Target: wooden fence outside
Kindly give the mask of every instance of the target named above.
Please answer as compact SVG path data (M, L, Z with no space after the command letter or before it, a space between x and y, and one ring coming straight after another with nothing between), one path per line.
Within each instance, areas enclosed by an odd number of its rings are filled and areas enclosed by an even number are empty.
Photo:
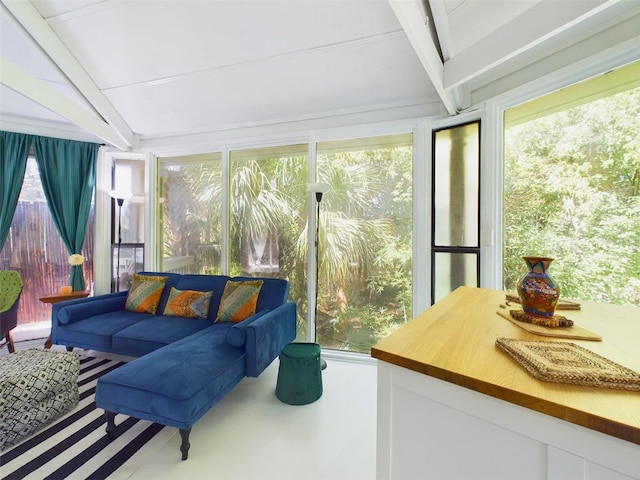
M9 235L0 253L0 270L17 270L22 277L23 287L18 314L18 326L51 320L51 305L40 302L39 297L56 293L64 285L69 285L71 267L68 262L69 255L54 224L46 202L19 201L16 210ZM82 255L86 258L83 267L86 289L92 290L93 278L94 212L93 207L90 213Z

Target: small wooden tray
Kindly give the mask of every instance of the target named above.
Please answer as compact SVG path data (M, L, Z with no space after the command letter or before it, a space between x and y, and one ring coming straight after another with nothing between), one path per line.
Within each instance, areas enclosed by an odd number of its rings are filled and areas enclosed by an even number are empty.
M504 309L499 309L496 313L514 324L527 331L534 334L544 336L581 340L598 341L602 341L602 337L599 335L576 325L569 327L549 327L523 322L513 319L510 315L508 310Z
M580 310L581 306L579 303L570 301L569 300L559 299L556 306L556 310ZM507 302L514 302L520 305L520 300L518 295L511 292L506 292L505 298Z

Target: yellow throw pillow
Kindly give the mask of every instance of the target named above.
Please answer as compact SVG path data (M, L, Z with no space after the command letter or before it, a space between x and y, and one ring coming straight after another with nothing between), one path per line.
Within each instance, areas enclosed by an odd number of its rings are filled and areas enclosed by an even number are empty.
M208 292L188 290L179 290L172 286L167 303L164 310L163 315L170 316L174 316L186 318L197 318L202 319L207 317L211 298L213 292Z
M263 284L263 280L241 281L235 281L229 280L226 284L220 303L217 316L215 322L239 322L255 314L257 302L260 290Z
M168 278L167 276L154 276L134 274L131 286L125 304L125 310L141 313L155 313Z

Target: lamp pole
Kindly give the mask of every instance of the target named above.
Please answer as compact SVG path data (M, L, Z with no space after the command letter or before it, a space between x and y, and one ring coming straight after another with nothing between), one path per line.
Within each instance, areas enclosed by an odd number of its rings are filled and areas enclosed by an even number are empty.
M314 192L317 206L316 211L316 225L314 246L315 252L315 278L314 299L315 297L314 306L314 343L317 343L317 328L318 306L319 278L319 236L320 214L320 205L324 193L328 191L330 187L328 184L317 183L309 185L309 190ZM325 360L321 358L321 369L323 370L328 366Z
M122 240L121 227L121 221L122 209L124 202L132 197L132 193L128 191L124 190L110 190L108 193L116 202L118 206L118 235L117 254L116 271L116 275L115 292L119 291L120 281L120 257ZM113 260L111 256L111 264Z
M124 201L124 198L115 198L119 208L118 211L118 242L117 251L116 274L116 292L120 291L119 290L120 274L120 255L122 239L121 234L121 217L122 209Z

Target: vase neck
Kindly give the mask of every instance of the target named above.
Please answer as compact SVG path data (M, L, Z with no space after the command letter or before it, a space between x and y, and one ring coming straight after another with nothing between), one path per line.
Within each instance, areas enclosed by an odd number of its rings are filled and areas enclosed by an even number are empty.
M523 258L527 265L530 271L534 273L546 273L549 266L553 260L552 258L544 257L523 257Z

